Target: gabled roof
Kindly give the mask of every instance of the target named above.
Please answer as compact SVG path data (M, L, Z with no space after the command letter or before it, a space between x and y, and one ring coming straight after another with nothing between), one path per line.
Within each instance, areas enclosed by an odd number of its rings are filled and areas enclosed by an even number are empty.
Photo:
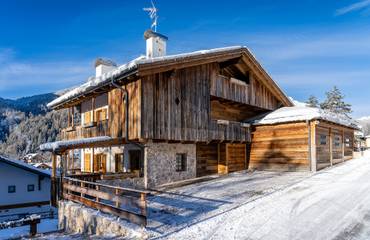
M230 59L243 56L247 57L267 80L269 85L277 94L278 99L286 106L294 106L291 101L263 68L249 50L248 48L241 46L231 46L233 47L217 48L208 50L204 50L187 53L172 55L168 55L161 57L151 58L147 58L143 56L137 58L127 63L120 66L116 69L104 74L97 78L94 77L87 82L76 88L66 93L48 104L48 107L56 109L62 108L64 104L77 99L85 95L104 87L112 87L111 82L113 80L122 79L134 75L142 76L146 74L150 74L154 71L161 71L159 67L167 66L169 68L174 67L179 64L189 63L193 63L193 65L199 64L200 61L208 63L226 61Z
M46 177L50 177L51 175L51 173L49 171L40 169L28 164L23 162L19 160L15 160L7 158L3 156L0 156L0 162L2 162L9 165L31 172L38 175Z
M297 106L293 107L284 107L263 115L249 122L255 125L269 125L282 123L293 122L316 120L323 120L355 129L358 129L358 123L353 119L344 114L337 114L317 108L308 107L302 106Z

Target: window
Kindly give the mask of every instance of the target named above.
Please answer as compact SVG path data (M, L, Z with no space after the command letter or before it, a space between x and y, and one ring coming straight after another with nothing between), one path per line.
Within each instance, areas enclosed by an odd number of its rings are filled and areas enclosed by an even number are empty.
M104 108L96 110L95 114L96 118L95 118L97 122L100 122L108 119L107 108Z
M8 193L15 193L16 191L16 186L15 185L11 185L9 186L8 187Z
M186 166L187 158L186 154L182 153L177 153L176 156L176 171L178 172L182 171L186 171Z
M327 136L325 135L320 135L320 145L326 145L327 143Z
M28 192L32 192L36 189L35 188L34 184L31 184L27 185L27 190Z
M86 125L92 122L91 115L91 111L88 111L84 113L84 125Z
M341 140L340 136L335 136L334 140L334 144L337 148L338 147L341 145Z
M119 154L115 154L115 172L123 172L124 155L123 153L122 153L117 153Z

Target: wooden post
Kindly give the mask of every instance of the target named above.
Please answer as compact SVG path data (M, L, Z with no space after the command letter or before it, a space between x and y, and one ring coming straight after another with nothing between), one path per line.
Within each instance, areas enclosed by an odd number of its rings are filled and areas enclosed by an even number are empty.
M345 145L346 143L345 138L344 129L342 129L342 162L346 161L345 160Z
M115 190L115 194L118 198L119 197L120 193L120 191L117 187ZM120 202L117 200L119 199L117 199L115 203L115 207L118 208L120 208Z
M71 109L72 107L71 112L72 110L72 118L71 121L72 119L71 125L72 123L72 127L74 127L74 108L72 105Z
M100 190L100 186L98 185L96 185L95 188L98 192ZM96 202L99 202L100 201L99 197L96 197Z
M35 236L37 233L37 221L33 220L30 222L30 234L31 236Z
M82 188L86 187L85 186L84 182L80 182L80 187ZM84 197L84 195L81 191L81 195L80 193L81 197Z
M95 97L93 97L92 100L92 121L94 124L95 120Z
M146 197L146 193L141 193L141 213L143 216L147 216L147 206Z
M331 167L333 164L333 143L332 132L332 128L329 128L329 146L330 162Z
M57 166L56 161L56 156L53 152L52 157L52 169L51 186L51 190L50 188L51 194L51 205L55 207L57 207L57 179L56 172Z
M310 124L310 137L309 135L310 143L309 141L310 146L311 170L312 172L316 172L317 170L317 151L316 134L316 123L315 121L311 121Z

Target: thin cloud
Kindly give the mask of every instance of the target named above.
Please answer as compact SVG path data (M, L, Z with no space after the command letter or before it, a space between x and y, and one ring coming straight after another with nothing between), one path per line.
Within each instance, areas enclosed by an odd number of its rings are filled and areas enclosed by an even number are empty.
M364 1L357 2L342 8L336 10L335 15L338 16L342 15L355 11L361 10L369 7L370 5L370 0L362 0Z

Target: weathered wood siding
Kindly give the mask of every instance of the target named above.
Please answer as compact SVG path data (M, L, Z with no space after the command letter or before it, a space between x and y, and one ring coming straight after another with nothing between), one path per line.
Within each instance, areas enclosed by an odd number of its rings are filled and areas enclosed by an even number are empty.
M309 155L309 145L308 141L309 137L309 129L306 123L287 123L285 124L256 126L253 131L252 136L251 149L249 163L249 168L256 169L283 170L310 170Z
M316 127L316 152L317 170L339 163L352 158L353 156L353 146L354 130L349 128L337 125L324 122L320 122Z
M226 144L226 155L228 170L228 172L232 172L244 170L247 168L246 161L246 144L240 144L234 143L236 144Z
M209 144L198 143L196 146L196 163L197 165L196 170L197 168L196 173L197 177L199 177L218 173L218 145L217 143Z
M259 81L256 78L251 72L250 77L250 83L244 85L231 82L230 78L215 73L215 74L211 79L211 90L210 95L237 102L259 107L264 109L273 110L279 108L280 101Z
M214 143L208 144L198 143L196 147L197 157L197 176L199 177L214 174L226 174L230 172L245 170L247 166L246 163L246 144L236 143Z
M124 101L122 100L123 94L121 90L117 88L110 91L108 95L109 109L109 123L110 133L111 137L125 137L125 124L126 118ZM128 101L129 103L129 139L139 139L141 131L141 79L127 84L128 85L123 86L127 89L129 97Z

